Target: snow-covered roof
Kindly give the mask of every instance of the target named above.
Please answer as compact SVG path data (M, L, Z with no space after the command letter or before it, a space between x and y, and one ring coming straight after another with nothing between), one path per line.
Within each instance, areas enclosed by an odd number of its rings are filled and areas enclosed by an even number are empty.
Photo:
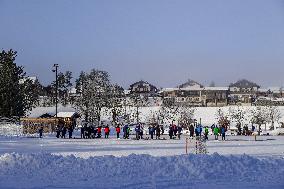
M69 116L69 118L74 116L76 113L77 112L58 112L57 115L57 117L66 118L68 118Z
M28 79L32 81L33 85L37 79L37 77L33 76L34 77L30 77L24 78L19 80L19 83L22 84Z
M124 94L130 94L131 90L124 90Z
M280 93L281 91L281 87L270 87L267 89L274 93Z
M179 88L163 88L159 91L162 92L170 92L179 90Z
M262 88L258 89L258 92L267 92L269 90L266 88Z
M221 91L225 91L229 90L229 87L205 87L204 90L208 90Z
M160 91L163 92L179 91L196 91L209 90L222 91L226 91L230 89L227 87L206 87L202 88L196 87L187 87L185 88L164 88Z
M269 91L275 93L281 93L282 90L281 87L270 87L266 88L262 88L257 90L260 92L268 92Z
M55 107L35 107L37 108L33 108L31 112L29 113L28 117L33 118L37 118L44 114L49 113L47 114L55 115ZM58 108L58 112L75 112L75 109L70 106L65 106L59 105Z
M74 87L70 89L69 92L71 94L76 94L77 91L75 87Z
M203 86L199 83L193 80L189 79L188 80L188 81L178 86L180 88L192 88L190 87L198 88L202 88Z

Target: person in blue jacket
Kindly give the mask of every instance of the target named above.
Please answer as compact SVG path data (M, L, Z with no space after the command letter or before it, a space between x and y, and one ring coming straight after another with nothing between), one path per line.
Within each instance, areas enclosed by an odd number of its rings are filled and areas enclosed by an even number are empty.
M151 139L155 139L154 138L155 127L152 125L151 127L150 125L149 134L151 135Z
M224 127L221 128L222 140L226 140L225 139L226 128Z
M201 136L202 132L202 125L200 124L198 125L197 125L195 130L196 136Z
M199 135L199 130L197 125L195 128L195 134L197 138Z

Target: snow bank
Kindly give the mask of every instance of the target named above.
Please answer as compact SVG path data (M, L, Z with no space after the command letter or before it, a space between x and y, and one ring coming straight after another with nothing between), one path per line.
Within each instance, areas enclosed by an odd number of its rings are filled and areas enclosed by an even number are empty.
M22 135L23 131L22 130L22 126L18 124L10 123L0 123L0 136L17 136Z
M166 157L155 157L148 155L132 155L124 157L105 156L103 157L92 157L88 159L77 158L74 156L69 156L65 157L48 154L18 154L12 153L0 155L0 188L132 188L196 188L279 188L284 188L284 158L264 158L260 159L245 155L239 156L222 156L217 154L209 155L185 155Z

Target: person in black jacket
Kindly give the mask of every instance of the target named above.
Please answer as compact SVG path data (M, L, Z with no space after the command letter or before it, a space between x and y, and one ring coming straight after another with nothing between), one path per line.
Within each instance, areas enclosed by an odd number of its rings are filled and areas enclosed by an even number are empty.
M194 126L191 124L189 128L190 136L191 137L193 138L194 136Z
M157 125L156 128L156 139L160 139L160 132L161 130L159 125Z
M178 139L181 139L182 126L179 125L177 128L178 132Z
M69 139L72 138L73 129L71 125L68 129Z
M169 133L170 139L172 139L174 134L173 128L172 125L169 127Z
M43 127L42 125L39 129L39 137L42 138L43 132Z
M65 126L62 128L62 138L66 138L65 137L67 130Z

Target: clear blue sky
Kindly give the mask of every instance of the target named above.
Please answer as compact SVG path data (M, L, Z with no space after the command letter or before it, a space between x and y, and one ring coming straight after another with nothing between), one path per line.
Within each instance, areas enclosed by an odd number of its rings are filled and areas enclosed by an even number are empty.
M48 83L54 78L51 68L54 63L60 64L60 71L71 70L76 77L81 70L87 71L93 68L105 70L109 72L113 81L125 87L138 80L142 79L160 87L173 87L185 81L189 78L196 80L206 85L213 81L219 86L228 84L242 78L247 78L256 82L263 86L279 86L284 85L284 0L135 0L73 0L51 0L45 1L33 0L0 0L0 49L13 49L18 51L17 63L24 66L28 74L38 76L41 82Z

